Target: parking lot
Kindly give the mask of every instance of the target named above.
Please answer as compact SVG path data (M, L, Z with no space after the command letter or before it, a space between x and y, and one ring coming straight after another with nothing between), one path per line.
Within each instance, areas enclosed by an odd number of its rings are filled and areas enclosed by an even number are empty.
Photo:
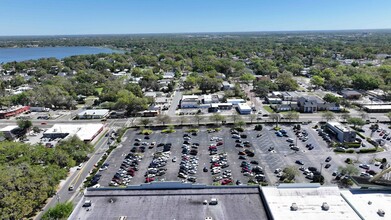
M201 128L198 133L185 132L186 128L178 130L174 133L166 134L158 130L149 135L148 139L134 130L128 130L121 144L109 157L106 162L110 166L100 172L102 176L99 183L101 186L139 184L151 181L182 181L206 184L230 184L241 183L246 184L251 180L259 180L255 183L267 182L270 186L279 183L279 177L275 174L275 169L283 169L288 166L303 167L315 167L325 178L325 184L332 184L332 174L339 166L344 165L344 160L347 156L343 154L335 154L319 136L316 130L305 124L301 129L306 131L309 140L304 141L297 139L291 126L279 126L286 131L286 135L282 137L277 136L272 126L264 126L263 131L255 131L252 125L239 134L246 134L247 138L234 139L230 128L223 126L221 131L208 133L207 128ZM122 178L118 174L119 179L118 183L112 183L113 178L122 167L126 170L132 169L131 173L122 170ZM296 182L312 182L301 173L295 177ZM288 137L296 145L300 150L292 150L289 146ZM164 152L164 144L171 144L170 150L163 154L157 152ZM325 158L331 156L330 166L327 170ZM315 147L309 151L305 146L310 143ZM190 155L190 150L197 150L197 155ZM137 154L136 162L129 160ZM144 152L139 151L145 141ZM128 165L123 167L126 157ZM303 165L295 164L299 160ZM184 157L182 151L189 155ZM213 157L215 162L210 163ZM136 166L129 167L130 163ZM150 146L153 141L155 146ZM183 136L188 134L187 139ZM186 139L188 143L184 146ZM254 156L250 157L252 151ZM245 150L249 153L247 156Z

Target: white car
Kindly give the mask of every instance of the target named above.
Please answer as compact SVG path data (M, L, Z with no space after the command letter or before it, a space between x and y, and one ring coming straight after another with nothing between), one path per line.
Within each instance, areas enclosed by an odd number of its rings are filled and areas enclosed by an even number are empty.
M81 170L81 169L83 165L83 163L80 163L78 167L77 166L77 170Z

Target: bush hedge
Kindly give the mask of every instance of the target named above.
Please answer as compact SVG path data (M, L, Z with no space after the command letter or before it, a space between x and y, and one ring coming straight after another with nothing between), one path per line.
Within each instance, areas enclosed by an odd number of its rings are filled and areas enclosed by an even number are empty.
M358 132L356 134L360 137L364 139L366 139L366 137L362 134Z
M350 143L345 143L344 146L346 148L358 148L362 145L360 143L352 142Z
M375 148L367 148L365 149L360 149L359 153L372 153L377 151L377 149Z
M346 150L345 153L354 153L356 151L352 149L348 149L350 150Z

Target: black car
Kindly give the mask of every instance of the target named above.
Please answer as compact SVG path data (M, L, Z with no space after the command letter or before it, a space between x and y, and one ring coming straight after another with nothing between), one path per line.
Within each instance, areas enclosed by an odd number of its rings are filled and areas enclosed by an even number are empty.
M330 167L332 165L330 164L326 164L325 167L326 169Z
M203 170L203 172L208 172L208 168L206 167L204 167Z
M246 157L241 155L240 157L239 155L239 159L244 160L248 159Z
M300 160L296 160L295 163L300 165L304 165L304 163Z
M332 159L330 156L326 158L325 162L330 162Z
M260 163L257 161L253 160L249 163L257 165Z

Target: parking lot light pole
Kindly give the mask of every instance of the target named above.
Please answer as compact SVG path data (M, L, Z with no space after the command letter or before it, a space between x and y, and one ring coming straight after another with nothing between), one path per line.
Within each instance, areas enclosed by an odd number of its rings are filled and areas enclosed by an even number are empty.
M320 175L322 175L323 162L320 162L320 166L321 164L320 169Z

